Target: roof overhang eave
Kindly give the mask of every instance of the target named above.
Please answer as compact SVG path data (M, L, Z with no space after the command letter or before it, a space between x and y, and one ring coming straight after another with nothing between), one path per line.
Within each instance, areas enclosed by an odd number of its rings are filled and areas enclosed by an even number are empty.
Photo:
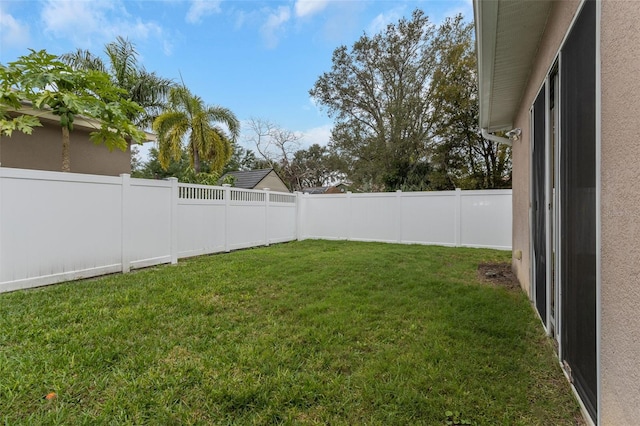
M489 132L511 129L514 124L513 120L519 108L542 38L553 1L549 0L521 1L509 0L473 0L478 62L479 126Z
M19 109L9 109L8 113L11 115L29 115L34 116L41 120L51 123L59 123L59 117L55 115L52 111L45 109L35 109L29 102L21 102L23 106ZM94 131L99 129L101 125L99 120L81 115L77 115L74 120L74 127L80 129L88 131ZM157 142L157 135L148 131L144 131L145 136L145 140L140 143Z
M492 80L490 77L493 73L495 53L495 44L497 32L497 13L498 5L497 1L487 2L491 7L485 8L481 4L481 0L473 0L476 37L478 75L479 87L479 123L481 128L490 128L490 105Z

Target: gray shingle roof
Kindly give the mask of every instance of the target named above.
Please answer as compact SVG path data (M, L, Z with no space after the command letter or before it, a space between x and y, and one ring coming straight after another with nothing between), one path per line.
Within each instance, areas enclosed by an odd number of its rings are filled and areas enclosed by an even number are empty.
M303 188L302 191L303 193L314 194L324 194L331 187L327 186L324 186L326 187L313 187Z
M235 182L234 187L238 188L249 189L254 189L257 184L262 180L274 169L269 168L267 169L262 169L246 171L235 171L229 172L224 175L220 178L220 181L223 181L226 176L231 175L235 177Z

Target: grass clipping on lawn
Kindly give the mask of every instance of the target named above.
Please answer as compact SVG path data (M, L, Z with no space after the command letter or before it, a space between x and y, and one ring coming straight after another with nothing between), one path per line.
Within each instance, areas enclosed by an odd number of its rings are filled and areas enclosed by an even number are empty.
M0 419L7 424L329 424L430 425L447 424L572 425L580 422L579 409L562 375L552 349L525 295L518 289L481 284L477 265L509 262L510 253L492 250L345 242L305 241L193 259L131 273L0 295Z

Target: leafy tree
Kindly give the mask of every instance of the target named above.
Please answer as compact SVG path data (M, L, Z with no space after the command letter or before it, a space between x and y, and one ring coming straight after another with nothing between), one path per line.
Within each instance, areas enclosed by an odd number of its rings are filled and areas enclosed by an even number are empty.
M170 90L174 85L173 81L159 76L154 72L148 72L139 64L137 52L133 43L127 39L119 36L114 42L108 43L105 47L107 62L87 50L79 49L74 52L62 55L61 59L74 69L102 71L110 75L114 85L126 91L126 98L135 102L144 109L130 118L138 125L142 127L150 127L154 119L167 107L166 102Z
M327 186L343 179L344 177L338 170L335 156L328 148L317 144L313 144L307 150L300 150L295 153L293 158L292 167L297 185L296 190L300 190L304 188Z
M17 92L13 86L15 83L15 77L12 73L12 70L4 66L0 65L0 135L11 137L13 131L17 130L26 134L32 134L33 128L41 126L41 124L37 117L29 115L13 115L9 114L9 109L14 110L19 110L23 106L21 100L21 94Z
M478 98L477 67L473 35L473 24L464 22L462 15L453 18L449 18L440 26L434 43L438 51L432 85L432 94L434 107L435 131L431 146L432 152L431 160L433 169L430 175L432 189L452 189L456 187L471 189L511 187L511 169L510 148L485 139L481 135L478 122Z
M159 153L156 147L149 148L148 156L146 161L137 165L136 169L132 169L132 177L151 179L163 179L171 177L175 177L182 181L183 181L183 176L187 173L187 169L190 168L190 163L188 154L186 149L182 149L180 157L177 160L172 158L169 164L166 168L161 165L159 159Z
M233 144L233 153L230 159L223 169L222 174L232 171L243 171L256 169L261 167L258 161L255 154L252 150L244 148L237 144Z
M210 162L212 172L220 172L232 155L232 145L237 139L239 132L239 121L230 110L219 106L211 106L205 105L203 99L194 95L185 87L178 87L171 90L169 96L169 108L153 121L153 130L158 134L159 154L159 162L165 170L169 165L171 158L178 160L182 154L183 139L187 138L187 145L191 164L196 174L201 172L201 162L205 160ZM227 127L231 136L229 138L223 129L214 124L221 123Z
M443 189L458 187L471 188L496 188L510 185L510 150L482 138L478 124L477 78L472 25L464 23L461 16L446 20L440 27L433 26L421 10L415 10L410 20L404 18L374 36L363 35L349 51L344 45L334 51L332 69L317 80L310 93L335 120L330 149L338 155L340 170L350 178L357 189L369 191Z
M171 158L166 168L161 165L159 158L159 150L154 147L149 150L147 161L137 165L132 170L132 177L138 178L155 179L165 179L171 177L176 177L180 182L204 184L209 185L217 185L220 174L210 170L209 162L203 161L201 164L201 172L196 172L190 164L189 154L186 148L182 147L180 157L176 159Z
M430 83L433 74L435 53L433 42L436 28L420 10L415 10L411 20L402 19L396 24L389 24L385 31L370 37L365 34L353 46L349 52L345 46L338 47L333 54L331 71L322 75L310 91L311 96L324 106L336 121L332 136L332 146L345 160L351 178L356 186L364 189L391 190L403 187L427 159L428 153L427 145L433 129Z
M22 100L30 102L35 109L47 110L59 117L59 121L62 131L62 171L70 172L70 136L75 118L80 115L98 120L98 129L90 134L90 139L95 143L104 144L110 149L118 148L126 151L129 140L140 143L145 135L128 118L142 110L135 102L124 99L122 90L114 86L107 75L99 71L74 70L56 57L43 50L37 52L32 49L30 54L19 58L6 66L2 66L2 100L4 104L15 108ZM28 133L33 124L24 122L20 125ZM7 133L7 126L6 122L3 126L3 133ZM14 95L6 95L13 90Z

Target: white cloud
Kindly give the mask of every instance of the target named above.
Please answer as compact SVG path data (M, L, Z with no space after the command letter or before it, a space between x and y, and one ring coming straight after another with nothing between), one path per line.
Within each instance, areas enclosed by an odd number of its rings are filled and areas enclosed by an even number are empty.
M88 33L99 31L104 31L104 15L109 5L103 2L96 2L94 5L87 2L67 1L54 1L50 0L45 3L41 14L44 24L45 31L60 36L70 35L74 38L83 38Z
M236 14L235 24L235 28L238 29L242 28L245 23L247 19L247 14L243 11L238 11Z
M393 9L385 13L381 13L374 18L369 25L367 29L367 34L371 36L385 30L388 25L392 23L397 23L403 15L403 11L400 9Z
M291 19L291 13L289 7L281 6L279 8L269 14L266 22L260 29L268 48L273 48L278 44L280 32L282 34L282 26Z
M323 111L323 108L319 103L316 98L312 97L314 96L309 96L308 99L308 103L303 106L303 110L307 111L312 110L316 112L317 116L326 117L326 111Z
M321 146L325 146L329 143L333 126L332 124L328 124L321 126L312 128L301 132L303 136L302 142L305 148L310 146L314 144L317 144Z
M173 43L167 40L166 39L163 43L163 51L166 56L171 56L173 52Z
M192 0L191 5L187 13L186 17L186 21L190 23L197 23L201 22L204 17L221 12L220 6L221 0Z
M297 17L303 17L312 15L323 10L328 4L329 0L296 0L295 7L295 12Z
M76 46L84 48L95 47L114 40L119 35L133 39L163 38L163 29L156 23L139 19L131 19L123 3L119 1L98 1L90 2L74 0L48 0L44 2L41 14L45 32L59 38L69 38Z
M21 48L30 44L29 25L16 19L11 15L0 9L0 45L7 47Z

